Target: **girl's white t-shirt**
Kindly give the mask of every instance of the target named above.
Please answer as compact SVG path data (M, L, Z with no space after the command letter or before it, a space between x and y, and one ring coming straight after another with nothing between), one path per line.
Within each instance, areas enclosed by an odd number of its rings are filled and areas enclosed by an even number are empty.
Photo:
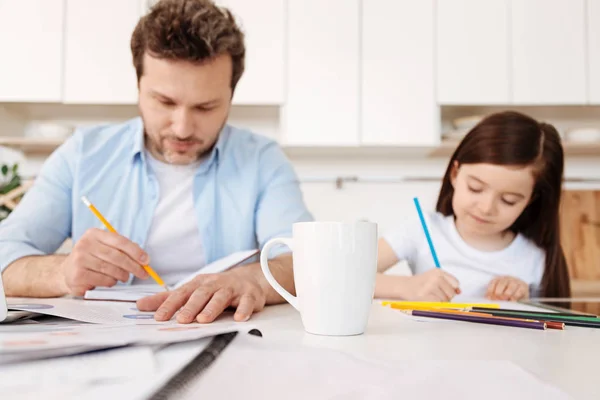
M539 295L539 288L545 267L545 252L534 243L520 234L516 235L512 242L504 249L497 251L483 251L473 248L464 241L456 229L453 216L445 216L439 213L423 213L439 261L442 269L457 278L460 283L461 297L483 297L487 290L488 284L494 277L508 275L522 280L530 286L530 296ZM420 274L436 267L424 232L416 212L414 218L407 218L402 225L383 236L400 260L406 260L413 274Z

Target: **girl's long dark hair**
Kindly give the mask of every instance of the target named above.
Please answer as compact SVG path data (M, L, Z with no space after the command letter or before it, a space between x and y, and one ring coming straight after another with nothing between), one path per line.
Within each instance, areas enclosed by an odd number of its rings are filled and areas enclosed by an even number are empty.
M531 202L510 228L514 233L520 233L531 240L545 252L545 268L541 284L541 295L545 297L570 297L570 280L565 257L560 243L559 214L564 164L564 156L560 136L552 125L538 122L530 117L513 111L507 111L487 116L468 133L458 146L451 158L443 179L436 210L446 216L453 215L452 201L454 190L450 180L454 165L485 163L498 165L533 166L535 175L535 184Z

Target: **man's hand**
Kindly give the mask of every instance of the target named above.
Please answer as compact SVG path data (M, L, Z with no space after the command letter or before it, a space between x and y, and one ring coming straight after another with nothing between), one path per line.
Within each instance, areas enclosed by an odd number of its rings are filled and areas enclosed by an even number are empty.
M141 265L146 265L149 261L148 255L135 243L120 235L98 229L89 229L77 242L71 252L59 266L60 273L59 278L64 294L82 295L87 291L99 286L112 287L119 281L126 282L129 278L130 273L141 279L147 279L148 275Z
M260 311L264 308L267 299L264 288L254 272L249 270L249 266L242 266L232 270L217 274L200 275L175 291L161 293L138 300L137 305L140 311L156 311L155 316L156 321L169 321L178 310L177 321L181 323L189 323L195 320L201 323L209 323L213 321L229 306L237 307L234 317L235 321L247 321L253 313Z
M446 302L451 300L455 295L460 294L459 283L455 277L448 273L440 269L433 269L423 273L409 278L407 291L408 293L407 300L424 301L439 301Z
M486 295L486 298L491 300L514 301L529 298L529 288L527 283L517 278L509 276L501 276L495 278L489 283Z

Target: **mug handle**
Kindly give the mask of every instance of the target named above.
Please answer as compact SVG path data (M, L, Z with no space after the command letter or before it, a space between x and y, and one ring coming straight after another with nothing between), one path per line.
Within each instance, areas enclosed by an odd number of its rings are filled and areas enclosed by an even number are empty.
M297 310L299 311L297 297L293 296L278 283L270 271L268 263L268 257L270 249L277 244L284 244L293 250L293 240L288 238L275 238L268 241L262 249L260 257L260 262L263 273L266 279L276 292L277 292L289 303Z

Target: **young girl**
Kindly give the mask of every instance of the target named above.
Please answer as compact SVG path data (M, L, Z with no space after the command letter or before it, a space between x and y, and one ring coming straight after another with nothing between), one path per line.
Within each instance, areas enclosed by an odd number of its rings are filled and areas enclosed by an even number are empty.
M395 298L414 300L448 301L459 293L469 297L486 297L492 300L518 300L532 296L555 297L570 297L569 276L559 237L559 210L563 170L563 151L559 135L552 125L540 123L525 115L515 112L504 112L491 115L484 119L467 134L452 156L443 179L435 213L424 214L441 267L436 268L416 212L411 222L382 237L379 243L378 271L382 273L400 260L407 260L414 276L407 277L378 274L375 295L379 298Z

